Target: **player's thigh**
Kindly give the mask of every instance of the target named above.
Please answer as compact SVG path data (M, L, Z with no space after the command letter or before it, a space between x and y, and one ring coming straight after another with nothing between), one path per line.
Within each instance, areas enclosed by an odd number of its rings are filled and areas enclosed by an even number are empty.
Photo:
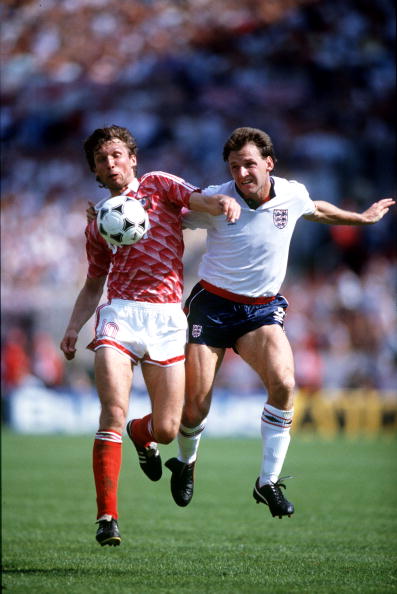
M103 347L96 350L95 357L95 375L96 385L102 408L120 407L126 416L127 413L133 372L132 367L131 360L125 355L112 348Z
M179 427L184 400L185 386L185 369L183 361L170 366L163 366L151 364L146 362L142 364L142 372L152 404L152 413L153 427L156 432L167 432L176 433Z
M286 385L293 384L294 368L292 349L283 329L279 324L272 324L270 325L265 325L240 337L236 343L236 348L239 354L259 375L267 388L283 383Z

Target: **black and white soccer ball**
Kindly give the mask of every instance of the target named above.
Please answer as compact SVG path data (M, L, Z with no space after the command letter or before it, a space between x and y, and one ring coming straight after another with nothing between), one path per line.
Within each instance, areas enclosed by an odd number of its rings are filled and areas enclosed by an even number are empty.
M149 220L147 212L143 207L139 200L123 195L110 198L103 203L97 214L97 223L98 229L103 238L109 243L116 246L132 245L142 239L149 229Z

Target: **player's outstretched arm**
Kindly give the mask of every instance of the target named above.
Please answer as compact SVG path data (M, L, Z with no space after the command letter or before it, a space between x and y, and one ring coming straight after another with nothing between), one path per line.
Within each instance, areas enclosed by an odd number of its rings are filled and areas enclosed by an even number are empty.
M87 277L86 281L77 298L67 327L63 338L60 344L60 348L64 354L65 358L69 360L74 358L76 351L76 345L79 332L85 323L91 318L97 307L102 294L104 285L107 277L106 276L93 279Z
M235 199L229 196L221 194L216 194L208 196L197 192L193 192L190 197L190 201L189 206L192 211L207 212L214 216L224 214L228 222L233 223L240 217L241 207Z
M368 209L361 213L358 213L341 209L330 203L325 201L315 201L316 210L313 214L304 216L305 219L326 224L345 225L366 225L373 224L382 219L385 214L389 211L389 208L395 204L395 200L391 198L384 198L372 204Z

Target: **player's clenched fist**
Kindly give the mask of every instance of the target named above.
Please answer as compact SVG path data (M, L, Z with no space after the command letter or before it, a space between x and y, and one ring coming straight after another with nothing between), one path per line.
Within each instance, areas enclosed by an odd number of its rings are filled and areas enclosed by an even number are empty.
M72 330L68 330L65 334L64 338L61 342L60 347L66 358L66 359L70 360L74 358L76 351L76 344L78 335L76 331Z
M225 215L228 222L233 223L239 218L241 211L241 207L234 198L228 196L224 196L220 195L221 197L219 200L219 205L222 210L222 213Z
M228 222L233 223L240 217L241 208L237 201L233 198L229 196L221 194L206 195L197 192L193 192L190 197L190 208L193 210L207 212L214 216L224 214Z

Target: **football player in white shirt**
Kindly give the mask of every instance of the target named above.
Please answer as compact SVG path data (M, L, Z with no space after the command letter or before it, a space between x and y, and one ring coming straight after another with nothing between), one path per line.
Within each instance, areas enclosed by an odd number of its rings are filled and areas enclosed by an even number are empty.
M202 192L209 195L221 193L234 197L241 206L241 215L233 225L222 217L211 217L202 213L190 213L183 222L189 228L207 228L207 248L199 268L200 281L193 289L185 304L189 327L189 335L186 356L186 398L178 437L179 451L177 457L167 461L166 465L171 471L171 492L178 506L187 506L193 496L195 463L200 439L210 409L214 380L227 348L233 348L259 375L267 392L267 399L262 413L261 424L263 451L259 476L254 485L253 496L256 502L267 504L273 517L291 516L295 506L285 498L280 487L284 487L280 474L288 449L293 413L295 383L293 353L283 328L284 318L288 303L279 292L286 273L289 247L296 221L301 217L314 222L342 225L368 225L378 222L395 202L388 198L379 200L362 213L349 212L324 201L312 201L303 184L273 176L272 172L276 161L271 139L264 131L251 128L237 128L224 145L223 158L228 163L233 180L219 186L211 186Z

